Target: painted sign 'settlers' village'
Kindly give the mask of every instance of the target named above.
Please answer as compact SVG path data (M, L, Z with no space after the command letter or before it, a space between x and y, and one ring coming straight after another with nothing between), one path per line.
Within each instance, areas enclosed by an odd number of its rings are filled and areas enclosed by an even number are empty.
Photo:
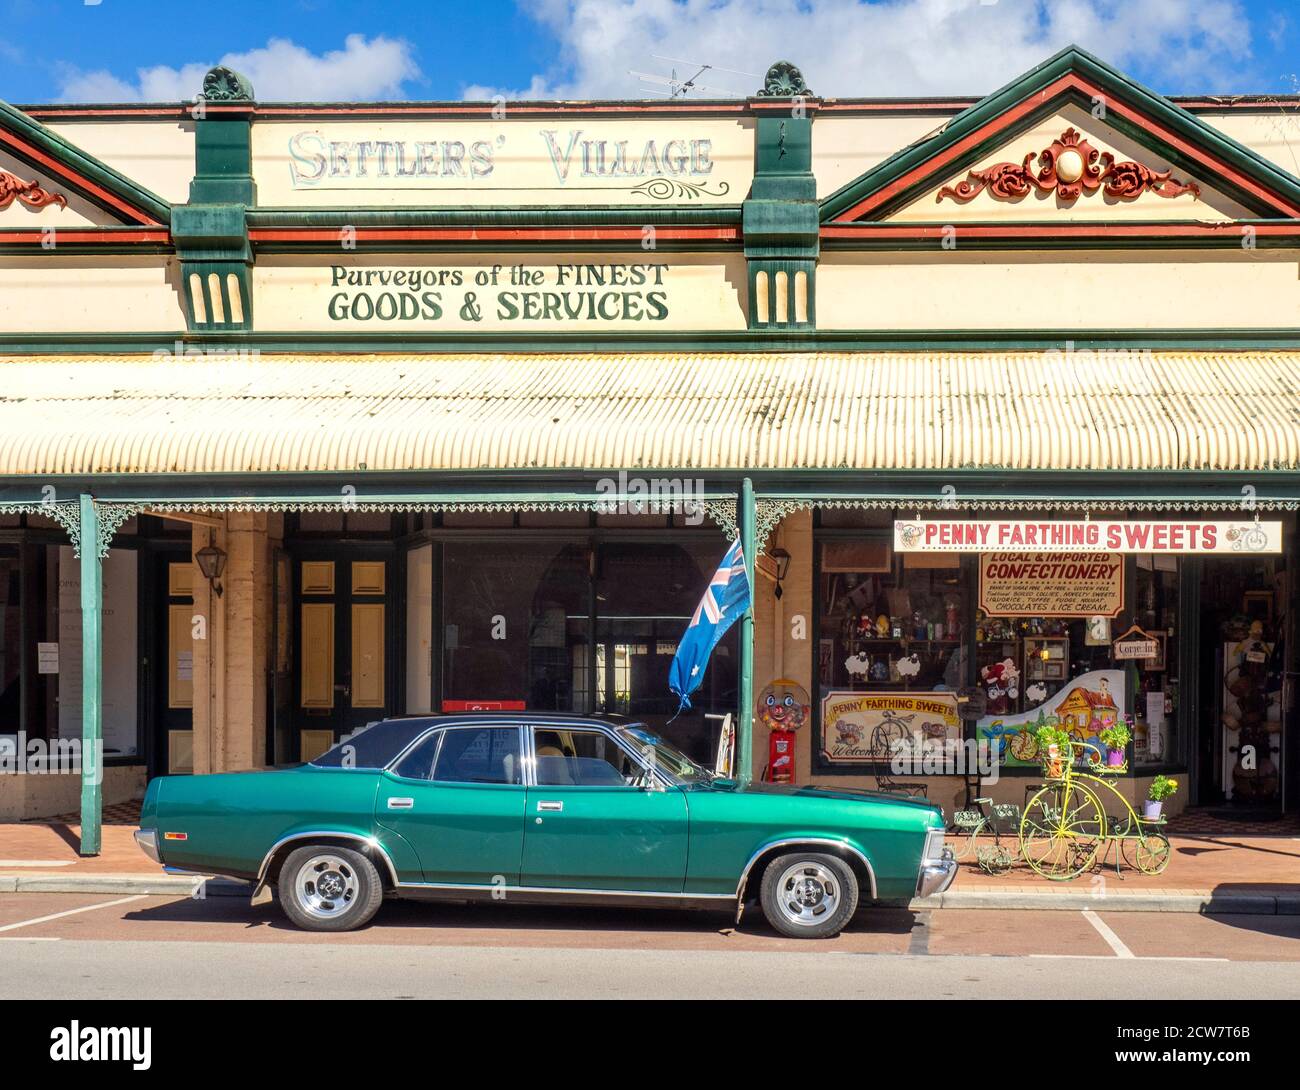
M512 148L505 133L478 139L331 139L319 129L296 132L287 141L294 186L313 186L346 180L383 179L398 182L407 179L485 179L493 176L499 158L536 158L537 148ZM533 135L553 169L556 185L592 178L628 179L679 178L705 179L713 172L711 139L649 138L639 141L592 138L581 129L566 130L540 129Z

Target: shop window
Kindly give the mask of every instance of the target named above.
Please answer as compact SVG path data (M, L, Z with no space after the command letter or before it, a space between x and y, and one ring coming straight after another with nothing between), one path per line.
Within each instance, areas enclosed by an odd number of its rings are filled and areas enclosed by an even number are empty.
M1134 715L1134 760L1137 765L1156 765L1180 762L1184 759L1183 742L1179 729L1180 659L1179 591L1180 585L1179 558L1158 555L1136 557L1136 620L1139 626L1157 640L1158 654L1153 658L1135 662L1136 684Z
M963 684L962 625L968 592L962 584L960 558L953 554L894 556L886 539L856 538L820 542L821 602L819 641L819 683L824 690L890 690L903 691L957 689Z
M138 755L139 751L138 688L138 555L135 549L112 549L102 564L102 706L104 757L108 758ZM58 735L63 738L80 738L82 727L82 624L80 598L80 563L70 546L60 546L58 562L58 643L59 647L58 700Z
M609 543L598 551L596 591L597 625L595 636L596 678L596 710L622 714L645 722L695 759L712 763L716 728L704 715L734 710L736 697L737 626L733 626L714 651L702 686L692 698L692 708L677 716L678 702L668 687L669 669L681 638L726 545L719 536L707 533L697 541L653 543Z
M589 628L589 573L585 546L521 541L507 543L451 542L444 546L443 577L443 700L516 702L537 710L586 711L576 703L573 682L575 649L586 646Z
M22 724L21 706L22 700L21 653L22 631L22 572L18 546L0 546L0 734L16 735Z

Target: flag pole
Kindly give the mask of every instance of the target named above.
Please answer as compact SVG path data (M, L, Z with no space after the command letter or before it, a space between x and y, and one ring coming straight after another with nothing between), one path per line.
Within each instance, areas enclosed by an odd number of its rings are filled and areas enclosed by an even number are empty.
M755 567L755 501L752 480L745 477L742 486L739 519L740 538L750 590L750 604L740 621L739 654L738 713L736 723L736 778L742 782L752 780L753 754L753 670Z

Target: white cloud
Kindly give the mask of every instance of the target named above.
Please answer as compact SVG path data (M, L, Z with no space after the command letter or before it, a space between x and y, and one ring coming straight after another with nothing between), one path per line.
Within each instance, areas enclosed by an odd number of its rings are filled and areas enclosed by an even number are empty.
M655 54L759 74L778 58L799 64L813 91L824 96L873 96L979 94L990 92L1068 44L1078 44L1125 71L1139 64L1169 93L1243 88L1241 66L1250 59L1250 23L1237 0L796 0L518 0L558 42L555 66L534 76L527 88L470 87L465 97L627 98L647 96L648 86L627 73L631 69L667 75L673 64L653 59ZM749 95L759 86L753 78L720 72L706 74L701 83ZM676 64L679 77L688 66Z
M270 39L266 46L241 53L228 53L215 62L197 61L174 67L162 65L137 70L135 81L120 78L105 70L86 71L67 70L61 80L60 100L72 102L137 101L190 101L201 88L204 74L216 63L230 67L249 77L259 101L357 101L407 97L405 83L422 78L409 43L402 40L353 34L346 38L342 49L315 54L287 39Z

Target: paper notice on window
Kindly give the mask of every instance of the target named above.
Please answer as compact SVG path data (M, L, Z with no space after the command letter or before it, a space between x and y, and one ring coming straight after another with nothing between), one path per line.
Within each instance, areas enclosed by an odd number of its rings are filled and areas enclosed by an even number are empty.
M59 644L55 642L37 642L37 658L38 674L59 674Z

